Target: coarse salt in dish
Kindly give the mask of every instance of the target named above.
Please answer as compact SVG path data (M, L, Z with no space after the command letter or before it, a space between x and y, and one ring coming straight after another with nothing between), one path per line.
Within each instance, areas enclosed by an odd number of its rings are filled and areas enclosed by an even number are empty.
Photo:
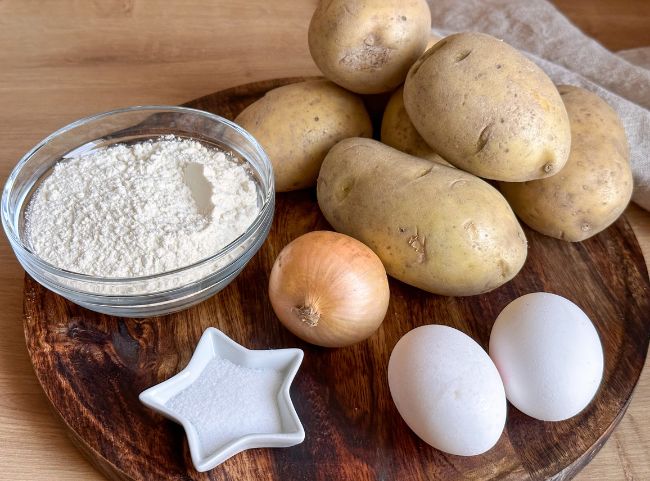
M218 329L208 327L203 334L187 367L174 376L142 392L139 397L145 405L182 425L186 433L192 461L198 471L209 470L243 450L266 447L289 447L301 443L306 435L290 397L290 387L303 359L303 351L295 348L262 350L250 350L235 342Z
M188 420L196 429L201 443L202 455L206 456L233 440L251 433L268 434L281 431L281 419L277 405L269 403L259 403L260 399L274 397L278 395L283 379L281 371L266 368L256 369L238 365L225 358L212 358L192 385L177 394L165 404L169 410Z

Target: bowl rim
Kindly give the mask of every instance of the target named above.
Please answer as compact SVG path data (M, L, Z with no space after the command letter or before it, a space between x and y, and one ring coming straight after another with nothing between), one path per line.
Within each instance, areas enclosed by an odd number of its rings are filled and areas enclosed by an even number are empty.
M4 185L1 202L1 217L3 228L14 250L18 249L21 256L26 256L37 266L54 274L70 279L101 284L127 284L152 280L158 280L165 277L181 274L225 257L257 232L267 215L269 209L273 209L275 193L274 178L272 163L261 145L250 133L234 122L213 113L189 107L169 105L136 105L107 111L81 118L66 125L50 134L25 153L10 173ZM80 273L60 268L44 260L30 249L20 238L9 215L9 195L19 174L35 153L54 139L77 127L115 115L135 111L167 111L198 115L219 124L225 125L235 131L251 144L260 157L264 167L268 169L268 179L261 179L266 188L267 192L257 216L242 234L215 253L186 266L150 275L133 277L103 277ZM236 261L241 256L236 256L224 268Z

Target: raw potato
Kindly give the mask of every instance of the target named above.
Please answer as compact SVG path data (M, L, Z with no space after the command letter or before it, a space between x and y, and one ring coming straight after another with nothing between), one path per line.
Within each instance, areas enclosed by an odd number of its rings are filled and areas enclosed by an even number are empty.
M560 171L568 157L571 137L568 116L556 87L541 69L509 45L488 35L477 33L461 33L444 38L427 51L412 67L405 82L404 101L407 112L417 130L434 150L455 166L484 178L518 182L550 176Z
M400 86L391 96L385 108L382 119L381 130L381 141L387 145L414 156L421 157L450 167L454 167L434 151L424 140L417 131L413 125L404 106L403 95L404 86ZM437 43L442 38L434 34L430 34L429 40L427 44L427 50Z
M443 38L430 32L429 39L426 46L425 51L432 47L434 45L440 40Z
M486 182L468 173L408 155L370 139L352 138L341 141L330 150L323 163L317 183L318 203L325 217L336 230L356 238L367 245L379 256L390 275L404 282L434 293L453 296L473 295L491 290L513 278L523 265L527 254L526 238L512 210L501 194Z
M454 167L436 153L432 149L419 134L410 120L404 107L403 96L403 87L400 87L391 97L385 109L382 120L381 129L381 141L385 144L408 154L433 161L450 167Z
M308 34L309 47L313 60L327 78L352 91L365 94L386 92L395 88L403 82L410 67L424 51L430 36L431 14L426 0L321 0L310 22Z
M500 188L519 217L532 228L544 234L569 241L581 241L603 230L616 220L625 209L632 195L633 184L628 145L622 124L615 111L603 100L595 94L578 87L560 85L559 89L568 112L571 126L572 144L569 159L565 167L556 175L550 178L521 183L501 183Z
M236 117L235 122L251 133L260 143L269 157L273 166L276 191L282 192L306 188L315 184L322 161L329 149L341 139L358 136L365 137L372 137L372 127L370 119L361 99L355 95L326 80L314 80L282 86L267 92L265 96L249 106Z

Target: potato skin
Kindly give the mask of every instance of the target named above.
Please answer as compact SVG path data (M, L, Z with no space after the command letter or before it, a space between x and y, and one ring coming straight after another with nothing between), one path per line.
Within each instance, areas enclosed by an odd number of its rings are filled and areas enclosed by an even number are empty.
M520 183L501 183L500 188L519 217L532 228L549 236L574 242L586 239L603 230L615 221L625 209L632 195L633 181L629 158L629 149L624 129L616 112L603 100L595 94L581 88L572 86L558 86L568 113L571 125L572 143L569 158L564 168L557 174L549 178Z
M315 63L327 78L351 91L366 94L386 92L395 88L403 82L410 67L424 51L429 39L431 23L431 14L426 0L321 0L310 22L308 34L309 49Z
M356 238L366 244L379 256L390 275L404 282L433 293L454 296L474 295L494 289L514 277L523 265L527 254L526 238L511 208L497 190L484 181L470 174L403 153L371 139L353 138L341 141L330 150L323 163L317 185L318 203L325 217L336 230Z
M276 191L283 192L305 188L315 185L321 163L330 148L342 139L350 137L372 137L371 121L361 99L357 96L326 80L313 80L286 85L267 92L265 96L249 106L236 117L235 122L251 133L260 143L272 162L274 173Z
M403 86L394 92L387 104L383 115L381 127L381 142L396 149L414 156L426 159L451 167L453 166L436 153L424 140L417 131L410 120L404 106L403 97Z
M570 147L570 129L567 114L557 89L541 69L509 45L491 36L478 33L462 33L449 36L436 43L411 68L405 82L404 101L407 112L417 130L429 145L444 158L457 167L484 178L515 182L547 177L559 172L566 162Z
M437 42L443 38L435 34L431 33L430 32L428 41L426 46L425 51L434 46Z

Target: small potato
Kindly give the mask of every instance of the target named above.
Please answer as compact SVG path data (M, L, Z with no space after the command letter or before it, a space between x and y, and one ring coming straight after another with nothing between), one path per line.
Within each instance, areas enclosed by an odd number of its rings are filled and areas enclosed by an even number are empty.
M403 96L403 87L400 87L391 97L385 109L382 120L381 129L381 141L385 144L401 151L417 157L424 158L453 168L453 166L436 153L432 149L419 134L410 120L404 107Z
M354 92L366 94L386 92L395 88L403 82L410 67L424 51L430 36L431 14L426 0L321 0L310 22L308 34L309 49L315 63L327 78Z
M572 86L558 86L569 116L572 138L571 151L566 166L557 174L548 178L521 183L501 183L500 188L519 217L532 228L549 236L574 242L586 239L603 230L616 220L625 209L632 195L633 181L629 158L629 150L624 129L616 112L603 100L595 94L581 88Z
M501 194L485 181L465 172L409 155L370 139L350 138L337 143L326 156L318 178L317 195L320 208L329 223L338 231L354 237L369 246L379 257L390 275L406 283L434 293L453 296L467 296L489 291L512 279L522 267L527 255L526 238L511 208Z
M449 162L459 168L484 178L517 182L547 177L559 172L566 162L570 146L570 129L567 114L557 89L541 69L509 45L491 36L478 33L461 33L444 38L427 51L410 69L404 88L404 104L410 118L418 132L433 149Z
M271 160L274 171L276 191L283 192L305 188L315 185L322 161L330 148L342 139L349 137L372 137L372 127L370 119L361 99L355 95L326 80L315 80L286 85L267 92L265 96L249 106L236 117L235 122L251 133L260 143Z

